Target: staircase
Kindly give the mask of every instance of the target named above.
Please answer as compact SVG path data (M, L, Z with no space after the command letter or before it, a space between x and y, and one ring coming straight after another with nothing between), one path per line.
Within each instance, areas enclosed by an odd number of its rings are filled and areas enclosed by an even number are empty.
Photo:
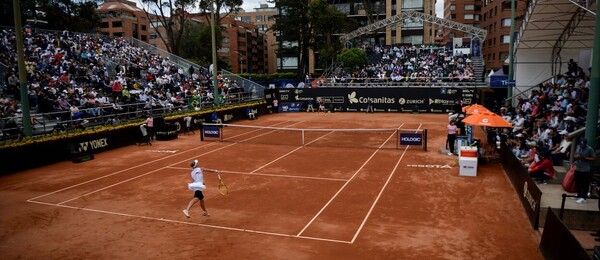
M482 58L478 56L477 57L473 57L471 58L474 69L474 73L476 82L485 82L485 71L484 62Z

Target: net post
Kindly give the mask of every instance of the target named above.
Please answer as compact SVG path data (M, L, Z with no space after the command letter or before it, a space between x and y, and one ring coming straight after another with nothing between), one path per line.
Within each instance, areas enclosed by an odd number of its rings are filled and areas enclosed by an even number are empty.
M423 147L424 151L427 151L427 129L424 129L423 132Z
M306 145L305 144L305 129L302 129L301 132L302 146Z
M400 143L399 145L400 139L400 128L398 128L394 131L396 131L396 141L395 139L396 145L396 149L397 151L400 147Z
M223 142L224 140L224 136L223 138L224 134L224 130L223 132L224 128L222 124L219 126L220 130L220 142Z

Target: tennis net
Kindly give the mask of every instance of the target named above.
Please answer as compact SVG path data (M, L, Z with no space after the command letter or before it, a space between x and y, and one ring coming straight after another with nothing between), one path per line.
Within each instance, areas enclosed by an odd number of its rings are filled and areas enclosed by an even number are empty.
M380 149L398 149L407 147L426 150L427 134L427 129L382 128L378 129L335 129L287 128L263 126L257 126L230 124L219 124L205 123L203 129L211 129L213 134L209 136L204 135L203 140L242 143L302 146L317 147L367 148ZM218 130L218 135L214 133Z

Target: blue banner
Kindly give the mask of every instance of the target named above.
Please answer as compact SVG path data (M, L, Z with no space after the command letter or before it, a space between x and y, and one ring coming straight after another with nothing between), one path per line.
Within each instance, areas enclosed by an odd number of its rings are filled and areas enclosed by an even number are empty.
M303 102L282 102L280 106L279 107L279 112L300 112L300 110L303 104Z
M508 76L504 75L501 75L497 76L491 76L490 79L490 87L495 88L503 88L514 87L515 85L515 80L508 80Z
M219 126L204 126L203 129L203 133L205 137L213 137L217 138L220 137L221 130Z
M423 143L423 137L422 133L400 133L400 145L422 145Z

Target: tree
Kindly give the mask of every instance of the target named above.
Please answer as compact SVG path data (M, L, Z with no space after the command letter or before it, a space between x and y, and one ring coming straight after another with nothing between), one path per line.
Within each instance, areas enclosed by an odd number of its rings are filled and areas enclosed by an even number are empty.
M164 1L160 0L141 0L148 5L142 8L151 22L151 26L155 29L159 38L163 41L168 51L178 56L181 45L181 40L183 36L187 21L189 20L189 13L187 10L193 9L197 4L197 0L168 0ZM164 28L164 32L161 28Z
M182 46L182 38L185 34L186 29L191 17L190 12L195 8L200 8L201 13L210 13L210 4L213 3L216 7L216 16L220 17L219 12L224 9L228 15L232 12L237 12L243 2L242 0L153 0L141 0L149 6L142 8L151 21L156 21L156 23L151 23L151 25L156 31L159 37L166 46L168 51L176 55L180 55L180 50ZM159 27L164 28L164 31L156 28ZM220 22L220 18L215 19Z
M214 1L215 11L216 9L215 15L215 19L219 25L223 18L228 16L233 13L233 14L238 13L241 9L241 5L243 4L243 0L201 0L199 4L200 12L203 13L210 13L211 9L209 4ZM209 23L210 25L210 20Z
M187 59L194 60L196 63L208 66L212 63L212 48L210 48L212 41L211 28L210 26L197 23L188 23L184 35L182 39L181 56ZM216 27L217 45L219 46L222 41L221 27ZM222 68L222 61L218 61L219 68Z
M364 65L368 64L369 60L367 55L363 50L356 48L352 48L350 49L346 49L342 51L342 53L337 56L338 61L340 61L343 65L343 67L348 68L353 68L360 67Z
M101 19L96 11L97 7L97 3L92 1L86 1L82 2L73 0L21 0L22 23L25 25L27 20L45 21L32 24L36 27L55 30L62 30L66 29L79 32L94 32L100 24ZM14 26L14 19L12 1L2 1L0 15L0 24L8 26Z
M279 14L276 16L277 22L271 29L279 34L281 38L281 44L278 50L278 56L284 56L295 55L298 59L298 79L302 78L308 71L308 66L309 50L319 51L321 49L328 53L332 51L341 49L338 39L333 35L350 30L353 23L348 19L344 13L340 12L323 0L271 0L271 3L275 3L279 10Z

